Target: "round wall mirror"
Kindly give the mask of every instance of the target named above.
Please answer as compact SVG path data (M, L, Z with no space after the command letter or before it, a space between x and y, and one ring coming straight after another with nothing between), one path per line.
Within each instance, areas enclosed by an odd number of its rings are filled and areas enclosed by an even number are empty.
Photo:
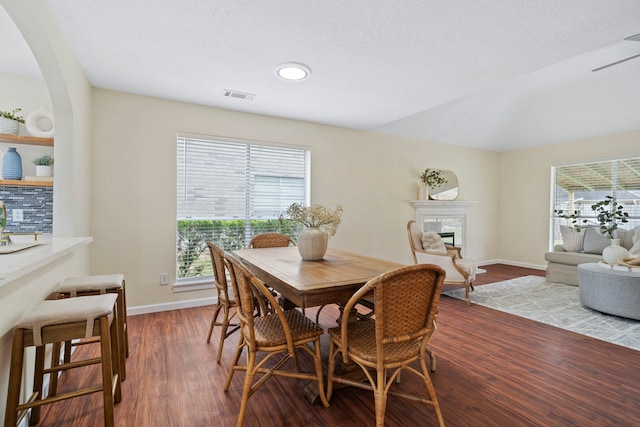
M457 177L454 172L447 170L441 170L441 177L447 182L435 188L429 188L429 193L430 199L447 201L451 200L455 200L458 196L459 189L458 185L458 181Z

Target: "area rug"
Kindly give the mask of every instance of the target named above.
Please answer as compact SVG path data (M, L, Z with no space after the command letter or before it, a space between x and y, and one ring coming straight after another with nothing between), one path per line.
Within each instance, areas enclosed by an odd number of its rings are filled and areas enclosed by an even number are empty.
M472 303L480 305L528 319L557 327L640 351L640 321L604 314L580 305L579 287L569 285L546 282L544 277L534 276L526 276L511 280L476 286L475 290L471 292ZM455 289L442 294L464 300L464 289Z

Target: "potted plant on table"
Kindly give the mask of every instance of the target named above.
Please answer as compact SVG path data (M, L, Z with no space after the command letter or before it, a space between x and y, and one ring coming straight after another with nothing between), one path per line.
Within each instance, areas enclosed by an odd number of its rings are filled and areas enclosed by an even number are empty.
M0 133L18 135L19 133L20 123L25 123L24 118L18 114L21 110L21 108L17 108L10 111L0 111Z
M320 204L312 204L310 207L300 203L292 203L284 214L279 217L282 222L286 219L299 223L305 227L298 234L298 249L303 260L321 260L324 256L327 250L328 238L336 234L343 212L342 206L338 205L333 210Z
M48 177L52 176L52 167L54 160L50 155L46 154L32 160L36 166L36 176L41 177Z
M594 224L598 225L600 233L604 235L613 242L611 245L603 250L603 257L608 264L615 264L619 258L628 256L628 251L623 247L619 245L620 241L617 236L618 223L628 223L629 213L624 211L624 206L617 202L616 198L612 196L606 196L604 200L598 201L590 207L596 213L595 221L588 219L581 219L581 224ZM580 212L576 211L569 213L562 210L553 210L559 217L569 220L569 227L579 232L586 226L579 225Z

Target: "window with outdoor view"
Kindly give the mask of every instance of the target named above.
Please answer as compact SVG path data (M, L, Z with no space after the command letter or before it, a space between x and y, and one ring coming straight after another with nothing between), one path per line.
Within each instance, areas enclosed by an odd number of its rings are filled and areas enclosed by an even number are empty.
M246 141L224 138L177 135L177 281L213 275L206 241L211 241L226 251L245 247L254 235L265 232L277 231L292 236L296 233L294 227L290 222L280 221L279 217L293 202L306 203L309 199L309 150L303 147L275 145L256 141Z
M551 247L562 242L560 230L560 225L568 225L568 220L559 217L555 210L561 210L567 213L578 212L578 225L583 225L583 220L587 219L591 223L597 224L596 215L591 206L609 196L616 198L618 203L624 205L624 211L629 214L628 223L617 225L621 228L631 229L640 226L640 157L558 166L552 168L554 189L551 211L552 223L552 234Z

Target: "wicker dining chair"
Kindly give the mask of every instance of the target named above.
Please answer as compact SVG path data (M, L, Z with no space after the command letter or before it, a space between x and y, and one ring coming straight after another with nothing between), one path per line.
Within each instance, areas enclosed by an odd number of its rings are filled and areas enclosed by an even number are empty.
M212 242L207 242L210 253L213 269L214 282L216 287L217 297L218 301L213 316L210 326L207 338L207 343L209 343L215 326L221 326L220 338L217 355L217 362L220 362L225 339L241 327L238 323L230 323L236 317L238 304L234 296L230 293L226 275L223 250ZM218 317L222 312L222 320L218 322Z
M266 248L281 247L296 246L296 243L288 236L284 234L275 232L268 232L255 235L249 242L249 248Z
M243 426L248 400L268 379L274 376L281 376L316 381L321 401L325 407L329 406L324 390L320 343L320 337L323 333L323 329L296 309L283 310L262 281L257 278L233 255L227 254L225 261L230 273L232 284L239 301L238 317L242 326L241 335L224 388L227 392L236 370L246 371L237 425ZM309 354L314 360L315 372L302 372L296 362L296 371L283 369L286 362L293 358L297 362L296 353L300 349ZM256 302L262 299L267 300L273 309L272 313L256 316ZM245 347L247 351L245 365L238 364L241 354ZM266 363L276 356L282 357L274 364ZM259 379L255 380L256 375L260 375Z
M435 265L419 264L395 269L370 280L353 295L345 306L340 326L329 329L330 342L326 398L331 399L334 382L342 383L374 391L375 401L376 426L383 427L388 394L424 403L434 408L439 425L443 427L444 423L434 388L426 364L428 340L434 329L441 289L445 278L445 270ZM429 397L390 389L402 370L409 371L422 379ZM349 323L349 312L362 297L373 291L375 318L368 318ZM336 358L341 352L343 363L353 362L361 367L368 381L360 382L335 374ZM419 362L420 370L410 365L415 361Z

